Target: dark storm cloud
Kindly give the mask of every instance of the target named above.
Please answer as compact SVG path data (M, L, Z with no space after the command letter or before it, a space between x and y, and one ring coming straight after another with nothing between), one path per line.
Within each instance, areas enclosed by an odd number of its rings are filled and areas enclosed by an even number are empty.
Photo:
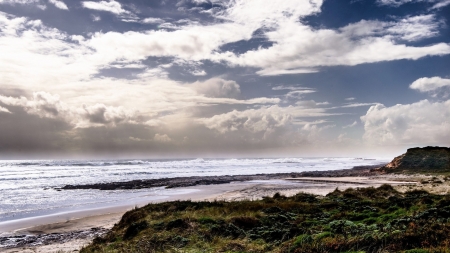
M69 149L73 148L68 137L65 134L73 128L63 120L56 119L42 118L36 115L30 115L20 108L8 107L11 113L0 113L1 120L0 121L0 149L2 153L10 154L11 153L20 153L25 154L31 152L43 153L50 152L57 152L63 149Z

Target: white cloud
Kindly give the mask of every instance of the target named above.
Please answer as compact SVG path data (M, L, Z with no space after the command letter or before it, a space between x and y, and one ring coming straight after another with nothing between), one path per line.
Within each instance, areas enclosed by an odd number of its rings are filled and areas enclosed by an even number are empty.
M157 142L166 143L172 141L172 139L166 134L162 134L156 133L154 137L154 140Z
M305 96L304 95L313 93L318 92L314 89L306 87L302 87L296 86L297 87L291 86L287 86L279 85L281 86L276 86L271 89L274 90L288 90L288 91L285 95L286 100L293 99L297 99L295 100L301 99ZM300 104L306 102L304 101L298 101L297 104Z
M111 32L94 34L87 44L98 53L113 60L121 59L134 60L142 60L151 56L162 57L160 56L174 57L190 61L197 61L210 58L213 51L222 45L228 43L251 37L252 30L244 27L240 27L234 24L226 23L209 26L201 26L187 27L181 30L169 31L162 30L154 31L149 31L145 33L129 31L125 33Z
M437 35L441 22L432 15L423 15L406 18L395 22L363 21L349 25L338 30L324 29L314 29L295 20L281 19L278 28L266 33L268 40L274 42L274 46L248 51L239 55L228 52L218 54L217 59L225 60L234 65L257 67L263 69L256 73L263 75L277 75L289 73L310 72L321 66L350 65L351 66L366 63L404 59L414 60L429 55L442 55L450 53L450 44L442 43L420 47L407 46L400 41L415 41Z
M450 79L446 79L439 77L435 76L437 77L432 77L430 78L426 77L420 78L416 80L409 86L411 89L415 89L420 91L421 92L425 92L434 91L440 88L445 87L450 87Z
M54 95L46 92L35 92L31 99L24 97L9 97L0 95L0 102L6 105L11 106L21 107L30 114L37 115L44 118L58 118L66 121L76 127L88 127L98 125L119 124L117 123L126 122L130 123L134 122L134 113L126 110L120 106L119 107L107 106L103 104L96 104L88 106L83 104L81 107L73 107L62 101L58 95Z
M378 3L382 5L396 6L395 7L405 4L406 3L417 1L418 2L424 1L422 0L377 0Z
M342 106L336 107L337 108L352 108L356 107L371 106L378 104L380 103L348 103L350 104L346 104Z
M308 90L294 90L290 91L286 94L286 98L292 98L297 99L302 98L305 94L309 94L317 92L316 91L312 89Z
M30 4L37 3L40 1L38 0L0 0L0 4Z
M391 22L387 23L384 27L386 33L393 36L397 36L403 40L410 41L417 41L423 39L437 36L439 33L438 29L444 24L442 21L438 21L433 14L427 14L429 15L424 15L408 17L400 20L396 22Z
M437 35L437 29L441 23L432 15L425 15L407 18L393 22L363 21L336 30L326 29L313 29L300 22L299 18L319 12L322 1L303 1L291 0L278 3L271 1L238 0L228 3L225 9L211 14L224 22L203 25L194 23L174 27L173 31L164 30L140 32L130 31L122 33L118 32L96 33L89 37L77 47L60 40L50 41L65 49L71 57L54 57L62 51L52 49L51 61L38 61L50 65L65 66L68 72L73 71L78 77L84 72L79 69L91 67L84 75L88 77L118 60L136 63L151 57L174 57L175 61L182 60L188 63L197 63L203 60L210 60L235 66L246 66L260 68L257 73L261 75L275 75L316 72L322 66L349 65L403 59L416 59L430 55L442 55L450 53L450 45L443 43L421 47L413 47L398 43L398 40L413 41ZM250 39L255 31L263 27L268 28L263 36L275 44L270 47L251 50L241 54L230 52L222 52L218 49L224 44ZM133 15L122 8L121 3L114 1L82 1L85 8L111 12L117 15ZM205 71L201 69L190 69L192 75L206 75ZM35 33L31 38L35 42L43 38L42 34ZM74 76L63 71L60 76L67 76ZM30 50L26 48L18 51L26 51L22 55L27 54ZM137 18L132 18L133 22L140 22ZM55 48L38 43L42 47ZM154 18L148 21L158 21ZM264 5L268 8L259 8ZM46 69L52 68L46 65ZM44 58L43 54L38 57Z
M357 125L358 123L359 122L355 121L353 123L342 127L343 129L350 128L351 128Z
M327 110L320 108L313 108L298 106L281 107L277 105L273 105L275 106L263 107L256 109L252 109L241 111L234 110L227 113L216 115L210 118L199 119L198 122L203 124L210 129L214 129L221 133L231 132L235 131L242 130L254 133L259 132L264 132L268 133L272 132L277 128L281 128L290 125L295 124L296 119L304 117L316 117L332 115L325 112Z
M101 1L97 2L91 1L83 1L82 4L83 7L86 8L99 11L103 11L110 12L117 15L124 14L129 14L130 12L126 10L123 9L121 4L119 2L112 0L108 1Z
M292 117L289 113L277 113L281 111L279 107L275 106L270 108L258 109L259 110L252 109L244 111L234 111L220 115L216 115L211 118L200 120L208 128L217 130L221 133L225 133L231 131L245 130L251 132L270 132L274 130L274 128L282 127L286 125L291 121Z
M434 5L433 6L431 9L439 9L448 5L450 5L450 0L445 0L441 1L437 3Z
M437 145L448 144L450 141L450 100L443 102L437 102L433 103L427 100L423 100L414 104L397 105L390 107L386 107L380 104L370 107L365 116L362 116L361 119L364 123L365 132L363 138L367 143L378 145Z
M208 97L218 97L233 98L237 98L240 94L240 86L235 81L220 79L222 78L213 78L207 80L203 82L196 82L189 86L198 92L198 93L203 94Z
M117 107L107 106L103 104L94 104L96 105L89 106L83 105L83 111L78 110L78 112L92 124L116 124L126 122L130 123L133 122L134 114L125 110L123 107ZM77 122L80 127L81 124Z
M39 116L52 118L57 117L62 113L68 111L67 107L63 102L62 104L58 95L54 95L44 92L37 92L33 94L33 99L29 100L25 97L15 98L17 97L7 97L0 94L0 102L6 105L23 107L28 113L39 115Z
M302 101L298 101L294 104L300 107L304 107L313 108L319 106L328 105L331 103L327 102L317 102L313 100L300 100Z
M400 6L407 3L422 2L434 3L434 5L430 8L433 9L438 9L446 6L450 4L450 0L377 0L377 2L381 5L386 5L396 7Z
M102 18L98 15L91 15L93 21L96 22L100 21L101 19Z
M302 69L265 69L255 72L258 74L262 76L270 76L283 75L298 74L315 73L319 71L317 69L309 68L304 68Z
M344 99L347 101L352 101L356 99L357 98L351 97L347 98Z
M1 112L6 113L11 113L8 109L1 106L0 107L0 113L3 113Z
M148 17L150 18L146 18L142 20L142 23L153 24L163 23L166 22L162 19L160 18L156 18Z
M296 86L292 86L278 85L280 86L276 86L271 89L274 90L294 90L292 91L297 90L314 90L314 89L307 87Z
M65 10L68 10L68 8L66 4L62 1L56 0L50 0L48 1L57 7L57 8Z
M205 76L207 75L206 71L197 69L196 69L190 73L193 75L196 76Z

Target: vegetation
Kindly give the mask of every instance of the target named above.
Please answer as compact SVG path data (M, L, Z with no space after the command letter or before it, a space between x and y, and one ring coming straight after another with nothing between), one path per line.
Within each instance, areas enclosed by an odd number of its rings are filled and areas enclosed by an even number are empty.
M320 197L301 193L289 198L279 194L256 201L222 202L199 202L183 201L152 204L127 212L108 234L101 238L96 238L92 244L82 249L81 253L100 252L257 252L415 252L450 252L450 195L433 195L424 191L398 192L387 184L377 188L350 189L343 191L336 190L325 197Z

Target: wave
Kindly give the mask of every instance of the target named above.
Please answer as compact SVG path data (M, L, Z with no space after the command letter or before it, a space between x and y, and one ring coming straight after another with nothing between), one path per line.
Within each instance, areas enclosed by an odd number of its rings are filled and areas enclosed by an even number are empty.
M34 180L49 179L66 178L72 178L75 176L73 175L69 175L65 176L47 176L29 177L25 177L7 178L0 178L0 181L14 181L29 180L33 179Z
M276 159L272 162L275 163L302 163L303 161L303 159L301 158L279 158L281 159Z

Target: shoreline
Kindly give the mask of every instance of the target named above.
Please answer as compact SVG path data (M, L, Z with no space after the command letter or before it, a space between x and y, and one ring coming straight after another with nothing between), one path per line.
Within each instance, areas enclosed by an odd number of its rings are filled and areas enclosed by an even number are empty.
M294 178L274 178L267 180L239 181L229 183L188 186L178 188L191 191L181 195L174 195L152 201L147 201L140 206L147 204L180 200L205 201L223 200L228 201L237 201L247 199L260 199L265 196L272 196L277 192L287 196L291 196L301 192L314 194L323 196L337 188L344 190L348 188L375 187L388 183L408 189L418 182L417 178L405 175L377 175L370 173L372 177L367 177L367 172L370 168L359 168L342 171L307 172L314 175ZM79 249L84 245L90 242L96 236L95 232L104 229L109 229L118 222L124 213L136 206L121 207L124 209L118 210L116 205L115 213L112 208L99 209L97 214L91 210L85 210L77 216L64 221L37 217L40 223L33 226L21 227L19 223L13 231L17 235L29 235L40 236L55 233L63 236L61 240L52 242L47 245L25 244L18 247L5 248L0 245L0 252L25 252L30 249L35 250L29 252L53 252ZM73 232L92 231L91 234L81 239L73 236ZM406 182L408 178L415 182ZM6 237L0 237L0 242ZM356 176L350 177L347 176L356 174Z
M233 182L240 182L256 180L268 180L289 178L308 177L355 177L376 175L379 173L373 172L373 169L381 167L385 163L376 165L356 166L350 169L319 171L310 171L300 172L282 173L262 174L240 175L206 176L179 177L171 178L149 179L143 180L121 181L104 183L88 184L66 185L60 188L54 188L57 190L96 189L101 190L119 190L140 189L160 187L171 188L177 188L201 185L212 185L225 184Z

